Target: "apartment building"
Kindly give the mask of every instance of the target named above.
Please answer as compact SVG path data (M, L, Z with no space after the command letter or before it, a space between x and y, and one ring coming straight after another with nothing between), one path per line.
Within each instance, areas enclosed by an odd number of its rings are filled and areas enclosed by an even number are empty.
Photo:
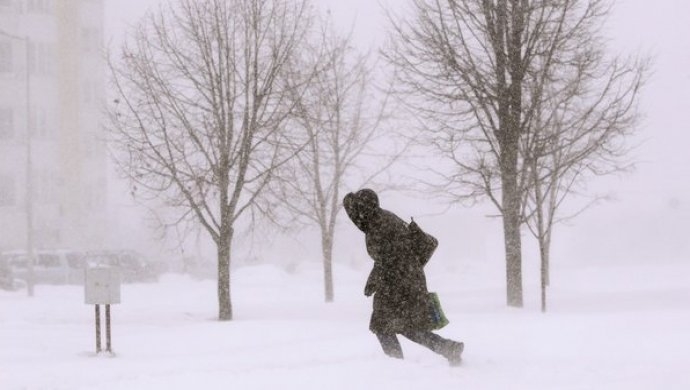
M107 156L103 135L105 71L103 52L103 0L0 0L0 250L21 249L26 247L31 236L34 248L86 248L101 245L107 231L107 166Z

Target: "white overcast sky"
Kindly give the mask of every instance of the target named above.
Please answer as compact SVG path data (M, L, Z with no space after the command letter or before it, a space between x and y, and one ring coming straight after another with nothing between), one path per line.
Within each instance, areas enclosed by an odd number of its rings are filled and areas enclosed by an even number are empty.
M681 231L690 232L690 130L690 33L690 3L685 0L617 0L607 27L611 50L626 53L642 52L654 56L654 70L640 100L640 107L644 118L639 128L638 136L633 142L641 144L634 154L638 164L635 172L621 177L609 177L595 181L591 189L600 193L613 194L617 200L598 207L577 220L583 230L599 229L609 235L610 231L600 225L632 224L641 226L631 228L636 233L622 234L617 239L622 246L629 240L643 239L652 242L666 238L665 229L673 230L673 235L684 241ZM377 0L314 0L318 6L330 9L335 20L344 28L353 25L355 40L364 48L382 42L386 22ZM119 40L127 26L135 23L148 5L156 4L158 0L105 0L105 42ZM690 256L690 245L676 242L677 251L683 252L683 256ZM407 3L403 0L386 0L386 3L402 7ZM615 226L623 230L630 226Z
M661 196L676 197L684 204L690 202L686 181L690 178L690 154L686 149L688 122L687 114L690 109L690 35L690 4L683 0L659 0L652 2L645 0L617 0L609 26L612 50L631 53L637 51L652 54L655 58L654 73L643 93L641 107L645 117L639 132L643 144L637 153L640 163L636 174L626 178L623 188ZM345 28L353 24L356 40L364 47L381 42L386 22L377 0L315 0L317 5L331 10L333 17ZM117 40L123 33L127 25L134 24L149 5L157 4L158 0L105 0L106 41ZM389 4L404 5L404 0L394 1L388 0Z

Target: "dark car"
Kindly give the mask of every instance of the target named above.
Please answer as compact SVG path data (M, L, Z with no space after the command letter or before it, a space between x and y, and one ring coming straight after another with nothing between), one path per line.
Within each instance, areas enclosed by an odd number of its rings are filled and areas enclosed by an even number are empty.
M0 260L0 289L7 290L11 291L16 289L15 283L14 276L12 269L7 263L6 261Z

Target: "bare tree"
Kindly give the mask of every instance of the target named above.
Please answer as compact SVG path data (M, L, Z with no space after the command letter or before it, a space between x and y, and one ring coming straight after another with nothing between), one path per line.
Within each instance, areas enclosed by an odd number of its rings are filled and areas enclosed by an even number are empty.
M549 284L550 252L554 226L561 221L572 219L600 199L596 197L582 206L567 213L563 206L566 200L580 193L589 177L608 174L627 169L631 164L624 159L630 148L626 140L634 130L638 115L636 103L648 72L649 60L644 58L636 59L606 58L604 40L593 32L587 40L581 40L561 58L558 75L545 87L542 101L536 108L530 136L525 138L521 150L529 175L525 209L526 224L538 242L540 257L541 291L541 309L546 312L546 288ZM607 11L597 15L602 26L607 15Z
M117 99L112 111L111 134L118 164L137 192L164 201L166 205L179 210L177 223L200 223L217 247L219 320L231 320L233 315L230 293L230 264L235 223L245 214L262 209L262 193L273 178L275 169L295 155L295 139L305 139L292 134L287 122L294 107L291 101L297 87L290 66L311 26L311 7L307 1L257 0L180 0L163 6L145 18L117 58L110 63ZM309 71L303 68L299 74L306 75ZM285 80L288 73L292 79L290 83Z
M486 197L496 206L502 216L506 259L507 303L511 306L522 306L522 264L520 228L524 221L522 208L529 183L529 168L520 149L524 145L533 145L525 139L530 137L539 109L545 99L561 99L564 92L556 87L561 70L569 67L570 52L580 44L587 44L601 26L597 24L608 10L607 0L412 0L414 17L408 20L391 15L393 33L385 56L397 67L400 90L425 124L424 130L433 146L453 163L452 172L442 172L437 189L457 200ZM585 93L582 100L590 104L589 96Z
M320 38L312 50L307 51L305 61L320 70L304 93L294 95L297 121L309 137L308 145L286 168L279 181L278 194L287 205L294 219L318 226L320 232L324 271L324 283L325 301L330 303L334 298L333 271L333 251L337 218L341 210L342 187L353 174L361 174L357 181L365 184L390 167L401 153L388 141L389 150L377 156L372 147L382 135L382 126L386 119L388 93L379 91L374 84L374 73L370 55L361 53L352 45L351 36L343 36L335 31L330 20L325 20L322 27ZM361 169L362 159L367 160L367 168Z

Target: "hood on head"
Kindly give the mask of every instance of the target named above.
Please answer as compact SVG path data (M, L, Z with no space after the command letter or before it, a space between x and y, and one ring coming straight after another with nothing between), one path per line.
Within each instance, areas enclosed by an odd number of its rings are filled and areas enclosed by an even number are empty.
M362 231L366 233L368 230L371 220L377 212L379 208L379 201L376 192L370 189L366 188L360 190L355 193L348 193L344 199L344 207L349 217L356 226Z
M377 195L375 191L370 189L366 188L360 190L356 193L356 197L361 201L362 206L368 209L375 209L379 208L379 200Z

